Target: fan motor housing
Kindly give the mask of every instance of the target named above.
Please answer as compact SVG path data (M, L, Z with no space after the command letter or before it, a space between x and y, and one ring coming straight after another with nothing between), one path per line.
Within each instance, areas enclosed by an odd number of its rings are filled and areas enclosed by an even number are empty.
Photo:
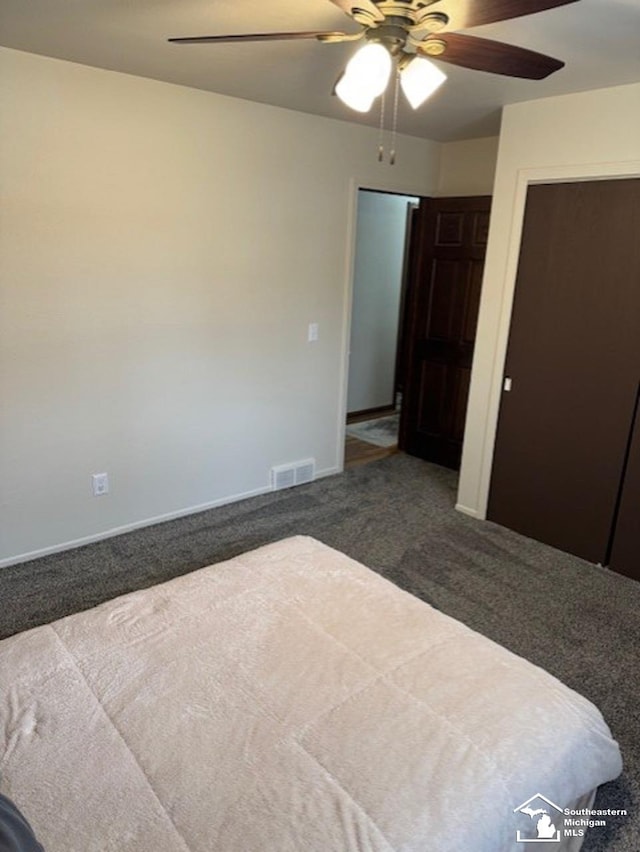
M368 30L365 35L367 40L381 42L393 53L402 49L406 43L408 38L408 29L403 23L397 22L393 19L387 19L384 24Z
M439 11L434 12L430 11L431 3L412 4L399 2L383 2L376 4L379 10L386 17L383 22L373 20L364 10L352 9L355 19L367 29L367 37L372 30L378 34L372 37L382 40L391 45L403 45L412 30L419 30L423 33L437 33L447 26L449 19L447 15Z

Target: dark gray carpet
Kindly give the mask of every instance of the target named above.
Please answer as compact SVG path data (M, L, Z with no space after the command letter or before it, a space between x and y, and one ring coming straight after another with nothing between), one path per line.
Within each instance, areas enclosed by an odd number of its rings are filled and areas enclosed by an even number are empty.
M638 667L640 640L640 584L559 552L490 523L477 522L454 511L456 474L399 453L387 458L293 490L278 492L131 533L80 549L0 570L0 635L4 636L91 606L125 592L156 583L288 535L309 534L363 562L412 593L547 670L594 702L602 711L622 749L625 771L621 778L600 788L597 807L626 808L630 816L612 819L606 829L592 829L582 852L638 852L640 846L640 685Z

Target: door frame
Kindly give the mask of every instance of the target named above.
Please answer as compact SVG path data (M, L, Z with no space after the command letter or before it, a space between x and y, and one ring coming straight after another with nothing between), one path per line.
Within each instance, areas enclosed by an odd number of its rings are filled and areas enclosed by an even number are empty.
M542 183L573 182L635 178L640 177L640 161L619 162L537 167L518 170L512 206L507 255L502 279L496 279L492 287L486 279L488 271L494 273L488 263L485 271L478 326L484 338L492 340L481 356L486 360L490 358L488 368L485 362L483 377L475 360L478 356L477 349L472 371L467 422L465 432L458 494L456 509L465 514L486 520L492 467L508 342L520 251L527 193L530 185ZM492 251L492 229L498 226L495 222L490 226L487 259Z
M347 403L350 344L352 317L356 250L358 194L361 190L420 198L426 196L425 186L419 187L399 182L352 177L349 182L348 199L348 211L345 260L345 285L343 289L344 297L342 315L342 333L340 357L340 384L338 414L338 420L336 425L337 439L337 453L335 469L338 473L344 471L344 451L346 436ZM431 191L430 196L436 197L435 191Z

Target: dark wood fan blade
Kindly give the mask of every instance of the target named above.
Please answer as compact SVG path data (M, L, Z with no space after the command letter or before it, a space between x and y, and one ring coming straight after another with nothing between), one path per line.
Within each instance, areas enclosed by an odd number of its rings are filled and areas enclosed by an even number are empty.
M448 17L447 31L465 29L528 15L567 5L578 0L442 0L433 4L432 10L445 13Z
M368 23L358 16L358 12L363 12L365 17L374 21L383 22L385 17L372 0L329 0L335 5L339 7L343 12L361 23Z
M313 31L305 32L273 33L239 34L212 36L197 36L191 37L169 38L168 42L183 44L214 43L252 42L286 40L309 39L337 38L343 36L347 36L347 34L335 32Z
M418 52L437 60L472 69L508 76L539 80L548 76L563 67L565 63L551 57L519 47L491 40L454 33L445 33L427 38L418 47ZM441 54L436 52L429 46L431 42L435 48L438 43L446 45Z

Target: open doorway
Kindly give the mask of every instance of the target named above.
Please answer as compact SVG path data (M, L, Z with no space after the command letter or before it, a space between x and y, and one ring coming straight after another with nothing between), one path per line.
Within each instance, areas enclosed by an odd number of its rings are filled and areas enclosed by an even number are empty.
M400 413L406 368L405 345L405 297L408 278L410 237L414 213L420 201L419 197L365 189L358 191L347 401L347 421L345 439L345 468L380 458L397 451Z

